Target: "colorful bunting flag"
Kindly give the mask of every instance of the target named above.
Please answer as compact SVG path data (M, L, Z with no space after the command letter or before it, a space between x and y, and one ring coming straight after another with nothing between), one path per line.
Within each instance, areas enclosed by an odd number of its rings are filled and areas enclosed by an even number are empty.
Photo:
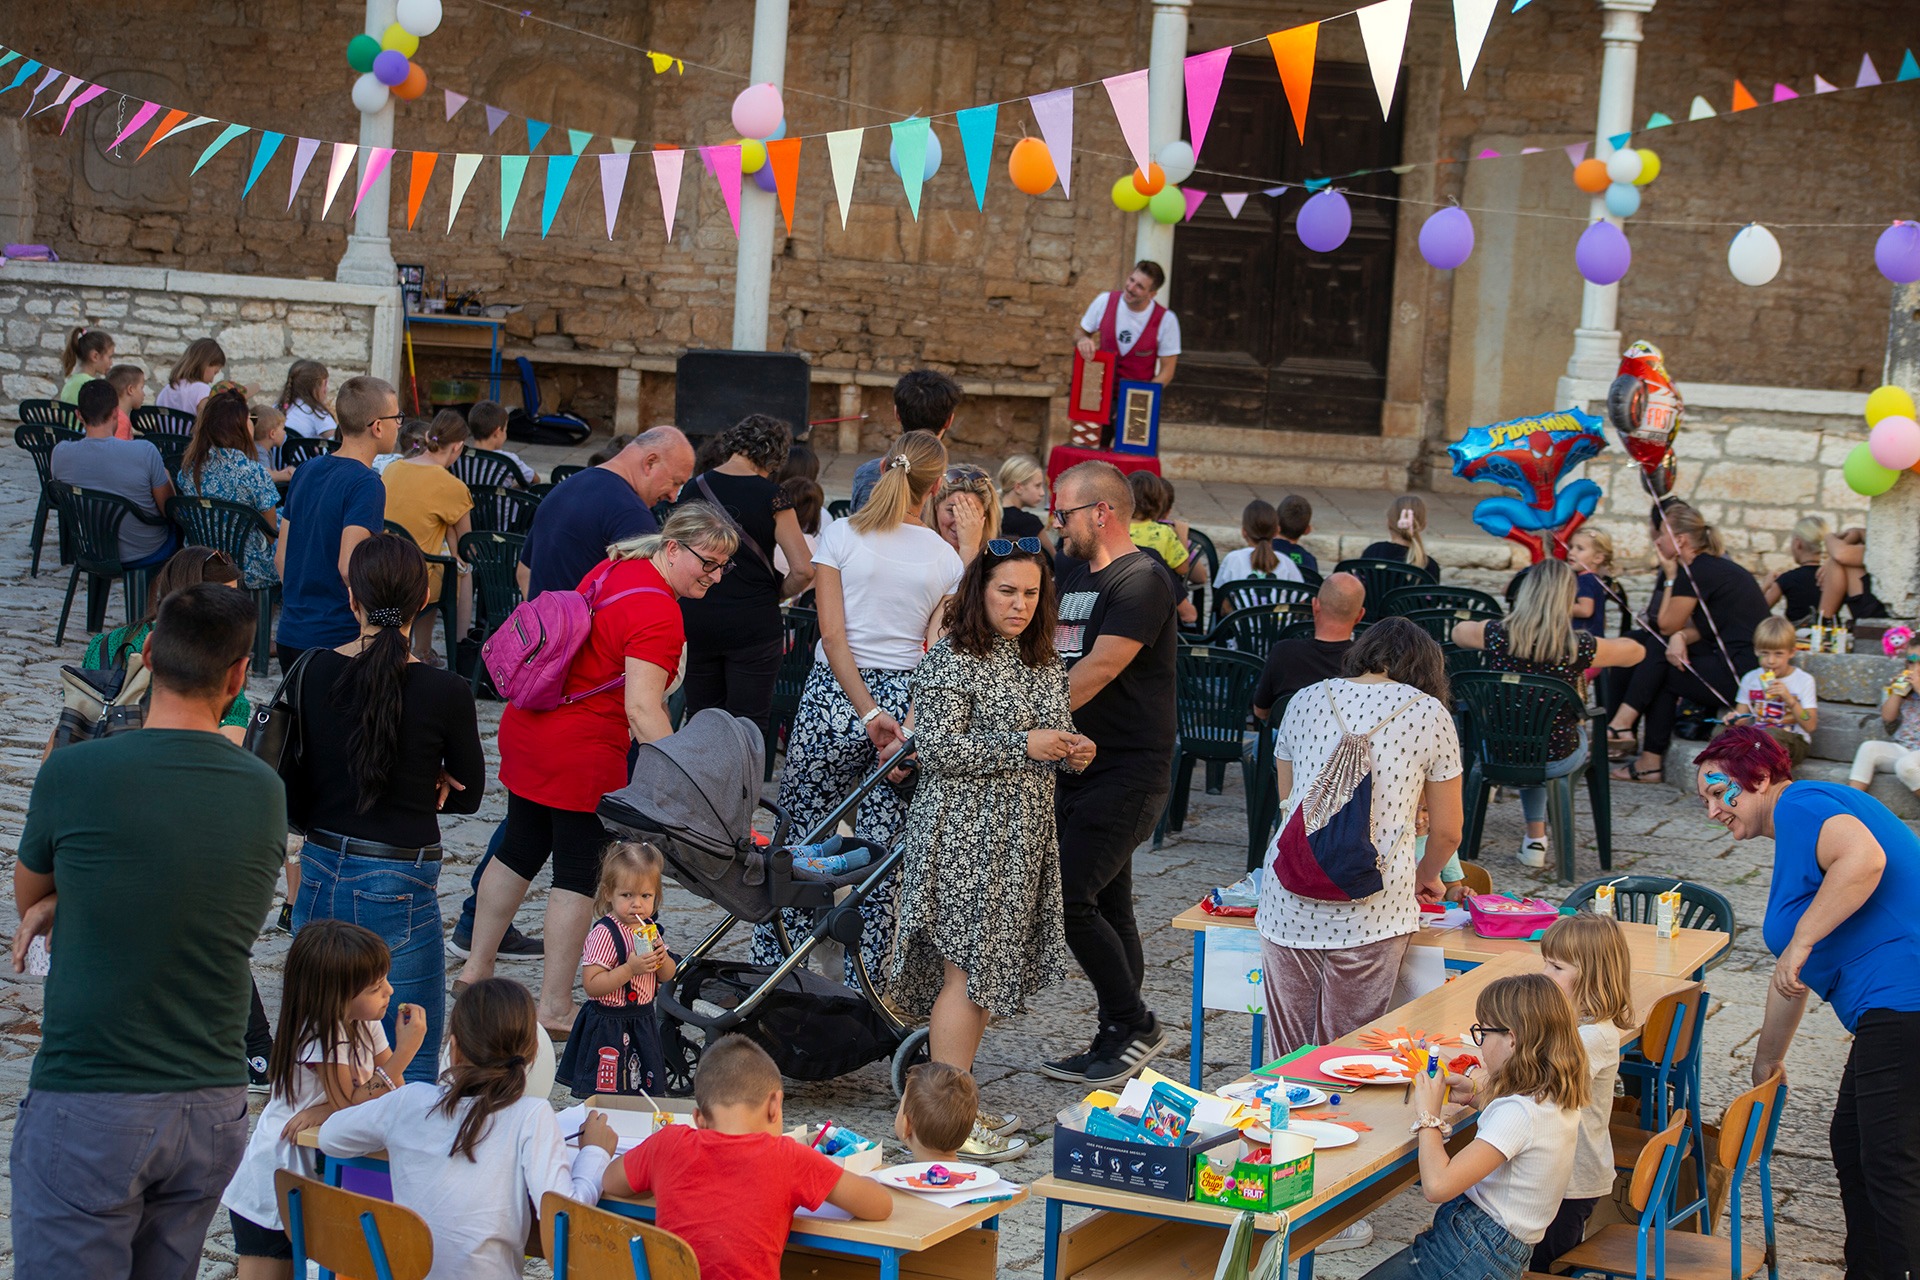
M1231 218L1237 219L1249 196L1249 193L1223 193L1220 198L1227 209Z
M369 149L367 163L351 211L355 214L368 193L384 174L396 150L389 147L374 147Z
M662 74L671 67L676 70L676 74L684 74L684 61L669 54L651 51L647 51L647 55L656 74Z
M1608 136L1607 141L1612 149L1616 151L1626 147L1631 139L1631 132L1623 132Z
M1814 92L1818 94L1836 91L1837 87L1817 74L1814 78Z
M530 152L536 151L540 142L549 130L551 126L547 123L528 118L525 122L528 136Z
M1710 118L1718 114L1702 96L1696 95L1691 101L1688 118L1690 122Z
M1152 161L1149 139L1148 111L1149 105L1148 73L1146 68L1116 76L1108 77L1102 81L1122 131L1124 139L1140 171L1145 172Z
M136 158L136 161L143 158L157 143L188 117L188 112L178 109L169 109Z
M612 241L619 208L631 162L631 145L628 150L600 154L598 158L600 171L605 222L608 240Z
M144 102L105 149L111 155L119 146L148 122L160 109L159 104L152 102Z
M1281 32L1270 33L1267 37L1296 127L1299 138L1303 142L1310 95L1317 38L1318 23L1310 23Z
M587 145L591 142L593 135L591 131L580 130L568 128L567 132L570 153L577 157L583 153Z
M864 132L862 127L828 133L826 140L829 151L830 163L843 230L846 225L852 192L858 168L861 145Z
M1200 154L1217 101L1225 70L1233 52L1230 46L1186 57L1184 61L1184 79L1190 141L1196 156Z
M55 98L44 110L49 110L65 104L83 82L79 76L69 75L68 79L62 86Z
M1359 23L1371 74L1384 118L1389 115L1403 56L1405 38L1411 14L1411 0L1380 0L1380 2L1362 7L1356 13Z
M15 60L23 56L18 50L7 49L0 53L0 67L3 67Z
M1899 72L1896 78L1896 82L1905 82L1920 79L1920 60L1917 60L1912 49L1906 49Z
M216 154L235 139L249 131L247 126L236 124L228 124L212 144L205 149L190 172L196 173Z
M21 68L13 79L0 94L4 94L19 86L35 72L41 68L42 64L36 60L29 60Z
M66 132L77 110L105 92L105 86L94 84L88 86L69 103L67 112L62 124L61 133Z
M469 101L469 97L450 90L444 90L445 106L445 118L449 123Z
M1524 155L1536 154L1541 152L1545 149L1538 147L1523 147L1519 154Z
M658 191L661 199L667 239L671 242L684 163L684 151L677 148L655 148L652 154Z
M788 235L792 235L792 220L797 187L798 161L803 139L798 137L767 141L768 163L773 173L777 195Z
M1204 201L1208 193L1188 187L1180 189L1186 208L1183 221L1191 221L1195 213Z
M1571 165L1578 166L1586 157L1590 143L1585 142L1575 143L1563 148Z
M1478 153L1474 158L1478 159L1501 158L1501 153L1495 149L1487 148Z
M480 167L484 157L478 154L462 153L455 155L452 187L446 231L451 232L455 219L469 187Z
M320 145L318 140L303 137L298 140L291 174L287 207L290 210L302 181Z
M431 175L436 167L439 153L430 151L414 151L410 153L409 170L409 188L407 202L407 229L412 230L427 191Z
M931 122L925 117L916 116L890 124L898 171L913 217L917 222L919 201L925 173L925 164Z
M486 119L488 136L492 136L508 117L509 113L499 108L489 105L483 104Z
M1303 186L1310 193L1315 193L1331 185L1332 178L1316 178L1304 180Z
M629 155L634 151L636 144L634 140L612 137L609 141L613 152L622 155Z
M332 151L321 217L325 218L345 176L351 168L354 157L358 150L358 145L335 142L332 146Z
M1517 13L1531 3L1531 0L1516 0L1510 12Z
M530 157L526 155L501 155L499 159L501 172L500 193L500 237L504 239L524 178Z
M285 135L277 132L265 132L261 138L261 143L253 160L243 191L242 200L246 199L276 152Z
M1650 116L1645 128L1651 129L1669 126L1673 124L1672 118L1663 112L1655 111Z
M1064 195L1070 196L1070 182L1073 153L1073 88L1067 88L1029 97L1028 101L1057 171Z
M1875 86L1883 83L1869 54L1863 54L1856 82L1855 88Z
M1461 68L1463 89L1469 84L1471 74L1483 46L1498 0L1454 0L1453 6L1456 32L1456 40Z
M984 197L989 177L998 110L997 103L960 110L955 116L969 177L976 199L976 209L984 209Z
M1278 197L1290 189L1287 183L1262 189L1261 194L1271 197Z
M740 231L739 217L741 198L741 147L738 143L716 146L701 146L699 150L702 161L719 186L737 239Z
M547 237L564 195L565 189L578 162L578 152L564 156L552 155L547 157L546 182L543 197L541 220L541 235L543 239Z
M1782 83L1777 82L1773 88L1772 101L1778 103L1799 97L1798 93Z
M38 98L50 84L64 73L57 68L47 67L46 73L34 89L27 108L21 115L25 116L33 110Z
M1734 82L1731 111L1737 112L1752 108L1758 105L1757 101L1741 81L1736 78Z

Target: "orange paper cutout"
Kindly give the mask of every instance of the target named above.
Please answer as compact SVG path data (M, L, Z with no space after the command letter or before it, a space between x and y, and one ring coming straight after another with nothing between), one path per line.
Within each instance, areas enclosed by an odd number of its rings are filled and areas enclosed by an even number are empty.
M436 164L439 153L415 151L410 155L410 176L407 209L407 229L412 230L427 189L429 180Z
M773 173L779 202L788 234L792 234L792 222L797 182L797 166L803 138L793 137L766 142L767 162Z
M170 109L162 119L160 124L144 146L136 159L143 158L152 148L188 117L188 111L177 109Z
M1732 104L1731 110L1736 112L1757 106L1758 102L1742 83L1737 78L1734 84Z
M1269 33L1268 38L1299 137L1303 143L1317 41L1318 23L1310 23L1281 32Z

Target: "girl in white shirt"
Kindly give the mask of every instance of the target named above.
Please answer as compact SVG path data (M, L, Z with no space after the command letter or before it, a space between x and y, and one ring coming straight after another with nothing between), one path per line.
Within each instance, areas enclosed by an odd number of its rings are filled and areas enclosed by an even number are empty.
M286 417L286 427L289 432L307 438L324 439L332 437L338 426L330 408L329 385L330 373L324 363L303 359L294 362L290 367L279 405Z
M543 1096L523 1096L541 1030L532 994L512 980L486 978L461 993L448 1018L450 1067L438 1085L415 1081L373 1102L332 1116L319 1132L320 1149L339 1158L387 1151L395 1201L421 1215L434 1235L434 1263L427 1280L518 1280L538 1204L549 1190L591 1204L598 1201L603 1174L615 1148L614 1133L601 1112L590 1113L581 1133L579 1150L569 1151L552 1108Z
M1248 504L1243 511L1241 531L1247 546L1227 552L1213 581L1216 590L1230 582L1248 580L1304 581L1297 565L1289 558L1280 556L1273 548L1273 540L1279 535L1278 516L1272 504L1256 499Z
M213 383L219 380L227 360L223 348L213 338L200 338L190 343L180 359L170 370L166 387L155 396L156 406L197 414L202 401L208 397Z
M1365 1280L1413 1280L1443 1276L1450 1280L1519 1280L1527 1270L1533 1249L1555 1216L1572 1173L1580 1115L1590 1096L1587 1060L1580 1044L1571 1005L1562 991L1542 973L1498 978L1479 995L1473 1037L1485 1058L1485 1069L1473 1077L1418 1074L1413 1084L1420 1181L1426 1200L1439 1205L1432 1224L1408 1246L1368 1272ZM1476 1139L1451 1158L1444 1145L1451 1128L1442 1119L1450 1087L1466 1090L1480 1109Z

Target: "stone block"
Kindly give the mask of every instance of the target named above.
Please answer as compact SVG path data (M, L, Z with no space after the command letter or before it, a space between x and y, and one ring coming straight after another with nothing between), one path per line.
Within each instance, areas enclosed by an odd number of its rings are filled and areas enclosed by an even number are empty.
M1900 672L1901 660L1873 653L1828 654L1807 653L1798 656L1795 663L1815 678L1820 703L1833 702L1877 709L1883 699L1883 690Z
M1813 462L1819 454L1822 434L1816 431L1801 431L1773 428L1743 426L1731 429L1726 436L1724 451L1728 457L1749 457L1774 462Z
M217 335L221 345L231 360L285 356L287 350L287 329L281 323L254 323L228 326Z
M38 341L43 326L31 320L9 320L6 324L6 338L8 347L21 348L35 345Z
M1707 467L1694 490L1697 499L1719 499L1741 503L1759 501L1782 502L1804 502L1812 499L1820 474L1817 468L1746 462L1723 462Z

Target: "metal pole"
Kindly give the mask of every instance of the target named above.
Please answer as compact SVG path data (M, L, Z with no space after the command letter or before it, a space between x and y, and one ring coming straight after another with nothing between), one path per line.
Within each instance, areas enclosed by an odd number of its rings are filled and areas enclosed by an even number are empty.
M395 287L397 274L389 237L389 220L392 170L390 165L368 192L355 215L354 226L336 270L337 282ZM391 147L393 136L394 106L391 99L378 113L360 115L358 174L364 175L374 147ZM377 39L396 16L396 0L366 0L366 32Z
M1168 143L1182 137L1184 86L1184 60L1187 52L1189 0L1154 0L1149 60L1149 150L1155 154ZM1144 211L1137 215L1134 260L1148 259L1159 263L1168 276L1156 300L1163 305L1172 306L1174 226L1160 224Z
M762 351L767 349L770 289L776 197L759 189L750 179L742 182L741 225L736 252L736 276L732 346L738 350ZM751 83L771 83L783 88L789 13L789 0L756 0L750 67Z

